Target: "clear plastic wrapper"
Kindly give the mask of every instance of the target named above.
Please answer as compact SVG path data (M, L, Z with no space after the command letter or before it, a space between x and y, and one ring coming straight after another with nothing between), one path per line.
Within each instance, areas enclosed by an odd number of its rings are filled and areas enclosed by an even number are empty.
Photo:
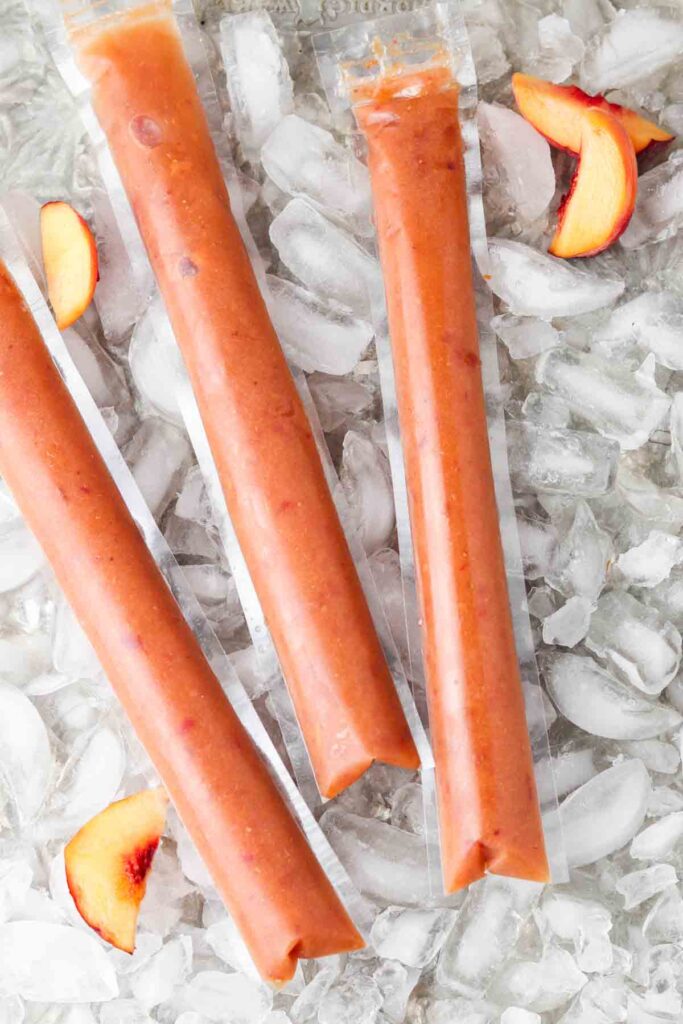
M206 482L212 505L258 659L261 675L269 679L269 709L275 713L299 787L311 808L321 803L320 791L288 691L279 673L277 657L255 589L228 513L224 496L198 404L179 365L176 396L160 395L159 400L175 419L183 420L189 433ZM133 284L142 293L149 284L149 266L144 246L119 174L115 166L104 135L91 106L89 86L76 65L70 44L60 23L48 18L52 49L67 84L76 95L97 154L101 170L131 264ZM190 62L229 189L232 209L262 289L265 285L258 253L248 230L244 215L245 197L241 183L230 158L221 115L211 81L192 9L185 1L174 5L173 14L180 28L185 55ZM347 533L358 575L377 628L415 749L419 751L427 795L433 791L433 764L428 741L405 677L404 669L385 619L362 545L349 527ZM344 497L320 432L315 423L315 411L301 374L296 380L318 444L318 452L342 522L349 521L344 509ZM165 351L168 358L177 358L172 329L158 301L153 302L146 315L157 339L158 351ZM89 24L103 15L128 8L111 5L104 11L76 5L65 5L68 29ZM428 831L424 842L435 847L435 830ZM170 18L170 9L161 4L155 10ZM357 201L357 217L362 220L362 199ZM352 157L361 176L365 169ZM360 674L357 666L347 671ZM399 774L396 786L405 781ZM360 703L367 705L367 692ZM434 804L428 795L427 807ZM434 875L434 890L439 889Z
M540 880L547 876L537 800L530 783L532 759L539 789L551 793L546 726L530 628L509 475L490 295L482 279L490 276L481 193L482 182L476 121L476 83L465 31L454 5L444 3L318 35L314 39L326 91L339 126L349 132L350 109L361 129L354 140L358 152L368 149L375 218L387 292L388 315L382 288L373 289L372 302L395 492L403 576L409 605L416 587L422 593L423 651L411 650L412 676L420 679L423 652L439 791L441 846L446 889L457 888L488 870ZM546 851L553 879L567 876L560 833L548 829ZM470 263L475 259L478 272L470 285ZM500 552L498 519L505 559Z
M194 63L198 41L189 28L193 16L180 6L175 15L168 3L124 7L67 9L66 22L78 64L90 81L94 106L118 166L190 376L235 532L268 621L321 793L332 796L349 786L375 760L415 770L419 756L380 646L324 476L310 427L270 321L235 217L231 211L209 125L191 74L204 72ZM150 75L158 80L153 99L147 88Z
M173 594L187 623L191 628L199 645L196 649L196 656L191 651L193 640L187 639L187 650L186 673L192 674L193 657L197 660L198 677L201 677L203 660L199 651L200 647L208 664L219 682L242 725L265 761L292 813L295 814L324 874L320 874L320 881L324 879L322 891L331 883L356 919L360 927L365 929L368 919L367 908L350 881L331 849L321 830L315 821L292 780L255 711L229 659L225 654L202 611L192 590L170 551L112 435L89 390L74 363L64 339L57 328L35 281L24 259L4 210L0 208L0 257L23 298L30 315L23 313L17 314L29 323L31 315L42 337L44 344L53 360L84 423L87 432L75 442L79 451L68 455L64 451L64 463L73 456L74 464L79 460L81 447L85 453L97 449L120 496L138 528L153 559ZM250 921L245 933L255 959L264 976L272 981L283 981L294 968L298 957L306 949L311 936L303 934L294 936L290 947L284 951L284 961L278 964L277 959L283 951L276 951L281 938L260 936L253 929L254 917L248 894L249 884L244 884L240 892L233 891L228 901L237 921L244 925ZM174 779L175 792L184 802L194 786L196 794L201 794L203 783L193 777L194 768L191 755L177 775L173 765L174 759L183 762L182 744L178 741L177 757L172 751L173 745L170 741L162 757L156 750L158 767L162 778ZM206 841L214 829L205 818L202 825L201 815L211 814L211 807L206 804L189 825L191 834L200 836L204 854L208 852ZM287 945L286 913L282 914L284 907L277 907L277 900L270 905L268 899L262 905L263 920L269 919L273 922L279 922L282 929L282 937ZM115 623L108 623L103 628L98 642L102 645L101 649L111 655L120 639L113 631ZM168 716L160 714L159 723L163 722L163 730L158 734L167 736L173 717L171 710L173 696L169 687L167 697L160 698L162 702L168 699ZM144 726L148 738L155 733L154 722L145 721L145 710L143 706L134 716L136 727ZM53 404L56 417L61 399L57 395L37 429L52 429L50 417ZM276 814L284 813L283 823L289 819L289 813L276 795L276 790L272 789L274 800L271 808ZM111 521L117 528L123 519L112 503L110 511L112 515ZM91 459L93 480L103 478L102 472ZM132 688L126 692L125 687L120 691L127 701L128 711L132 708L131 700ZM20 422L15 422L12 428L18 438L24 428ZM305 868L310 880L318 874L320 868L316 865L312 872ZM42 529L46 529L47 520L42 512L38 517ZM304 843L300 848L304 855L304 862L311 855ZM141 652L145 651L146 636L141 635L139 646ZM11 296L3 280L5 301L11 302ZM38 387L36 382L41 371L37 360L35 365L38 376L30 385ZM74 530L78 511L65 512L66 518L73 514ZM216 823L221 819L222 810L214 807ZM33 428L27 421L26 436L30 438ZM225 896L226 888L219 883L225 879L217 879L221 893ZM251 898L260 901L265 893L258 896L254 890ZM70 586L76 588L75 577L72 572ZM208 860L214 867L218 863L212 855ZM39 461L43 458L41 446L36 457ZM61 543L57 540L50 542L53 549ZM293 835L298 835L298 830L292 821ZM319 955L319 950L312 946L312 955ZM216 719L220 718L220 708L216 705ZM109 665L110 674L116 674L113 669L111 659ZM152 587L157 586L156 581L150 576ZM346 916L339 908L341 922ZM7 322L15 323L7 312ZM152 689L146 691L151 701ZM125 612L121 611L121 623L125 617ZM53 373L51 366L44 373ZM87 498L88 490L83 487L83 492ZM143 601L142 613L147 614ZM77 416L75 409L69 416ZM65 500L65 508L69 508L69 502ZM195 757L204 756L197 751ZM108 540L105 531L104 544ZM199 678L194 682L199 687ZM225 848L220 856L225 857ZM9 406L6 400L6 413ZM84 560L88 557L84 551ZM239 749L239 741L235 749ZM333 900L332 907L337 903Z

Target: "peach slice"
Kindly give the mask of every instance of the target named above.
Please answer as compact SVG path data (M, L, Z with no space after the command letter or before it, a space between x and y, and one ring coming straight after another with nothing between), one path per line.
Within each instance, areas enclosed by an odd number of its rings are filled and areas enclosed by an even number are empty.
M631 139L636 153L640 153L653 143L667 143L675 137L630 109L608 102L601 96L591 96L575 86L559 85L517 72L512 78L512 87L519 111L552 145L575 154L579 154L581 143L582 120L588 108L597 108L609 112L623 124Z
M66 877L69 889L79 912L85 921L113 946L130 953L134 952L137 918L146 887L146 879L164 827L168 798L161 788L143 791L111 804L82 827L65 848Z
M633 146L624 125L608 111L598 108L589 108L583 116L579 162L568 193L558 210L558 227L549 249L551 254L565 258L594 255L608 247L626 228L634 209L637 191L637 163Z
M41 208L40 219L43 257L47 281L48 294L59 328L64 330L79 318L91 302L98 278L98 261L96 244L89 227L77 211L66 202L57 201L47 203Z

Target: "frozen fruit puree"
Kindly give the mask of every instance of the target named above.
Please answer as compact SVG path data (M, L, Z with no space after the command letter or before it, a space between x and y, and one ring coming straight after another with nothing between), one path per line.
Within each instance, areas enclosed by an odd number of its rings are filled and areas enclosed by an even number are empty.
M106 134L133 209L191 378L225 496L228 509L277 650L322 794L332 796L350 784L376 759L410 768L418 767L418 756L395 689L328 489L310 425L266 310L230 204L208 126L175 20L166 4L158 3L136 8L72 31L79 65L91 82L95 111Z
M0 263L0 473L12 491L97 654L138 735L147 750L264 977L277 983L293 975L298 957L315 957L357 948L363 943L212 671L147 548L41 338L39 330L7 270Z
M446 67L372 79L353 93L355 114L367 141L375 214L386 292L423 628L423 642L432 738L436 763L443 872L447 891L455 890L490 872L547 881L548 873L510 611L489 450L476 321L463 156L458 113L458 89Z

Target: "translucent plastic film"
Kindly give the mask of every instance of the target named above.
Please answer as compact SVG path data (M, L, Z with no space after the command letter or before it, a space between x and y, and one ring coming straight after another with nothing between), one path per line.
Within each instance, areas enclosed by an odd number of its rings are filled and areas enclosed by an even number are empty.
M78 65L91 84L93 104L128 196L190 378L231 521L272 636L321 793L331 797L349 786L376 760L413 770L419 766L419 755L379 641L325 477L312 431L268 314L228 194L177 20L168 4L158 3L120 10L83 8L66 18Z
M442 863L446 891L457 890L489 871L538 882L565 876L561 838L553 827L545 840L534 779L545 795L549 791L547 736L527 611L511 493L494 342L488 329L492 305L480 278L488 273L477 134L473 114L476 101L475 80L465 34L452 4L439 4L413 12L357 24L315 38L329 100L341 123L351 108L367 155L386 303L380 285L372 295L386 416L393 429L390 445L405 585L416 584L422 619L421 651L437 777Z
M0 395L3 432L2 471L40 539L109 676L241 930L263 977L281 983L292 975L298 956L317 956L357 947L361 939L334 892L335 886L362 926L365 909L296 789L168 547L71 356L20 253L3 212L0 224L0 257L12 277L2 275L3 358L9 358ZM263 828L240 818L239 805L255 785L250 802ZM322 917L304 923L300 909L318 904ZM289 881L284 885L277 847L284 852ZM196 714L176 716L197 697ZM59 445L60 457L56 462L49 457L52 445ZM304 831L300 833L285 800L292 806ZM35 396L35 404L26 406L23 388ZM282 883L282 899L272 884L279 876ZM23 389L13 388L13 373L19 376ZM127 635L137 622L135 643ZM255 754L258 747L271 772ZM172 590L176 606L156 566ZM194 634L186 629L177 604ZM324 906L331 915L326 930ZM54 503L57 489L65 498ZM290 875L295 864L296 887ZM69 392L62 388L57 369Z

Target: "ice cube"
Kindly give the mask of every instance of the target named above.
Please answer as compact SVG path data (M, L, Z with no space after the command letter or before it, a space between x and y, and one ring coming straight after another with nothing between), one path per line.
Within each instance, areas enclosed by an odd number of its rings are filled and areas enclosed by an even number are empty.
M675 370L683 370L683 300L671 293L664 292L646 291L613 310L604 326L594 333L593 340L609 350L630 343L636 343L643 352L652 352L660 365Z
M205 527L212 526L214 521L211 504L205 482L199 467L193 466L188 472L185 477L174 508L175 514L181 518L191 520Z
M628 593L615 591L602 596L593 615L586 643L589 648L612 665L619 676L649 695L657 695L674 679L681 660L681 635L671 623L663 620L657 611L644 605Z
M345 972L340 981L330 987L322 997L318 1010L318 1024L374 1024L382 1004L382 995L375 980L363 974L354 974Z
M125 457L137 484L153 515L159 517L176 497L183 477L191 459L191 449L186 436L170 423L155 417L145 419L125 449Z
M144 399L160 414L178 426L182 426L183 420L178 401L178 386L187 376L184 364L170 327L162 329L163 317L157 298L137 323L134 330L129 350L129 363L134 382Z
M18 689L7 683L0 683L0 807L3 792L9 797L21 825L30 822L40 810L46 797L53 773L53 760L47 730L40 715L31 701Z
M209 945L216 955L235 970L258 980L259 976L245 943L234 920L223 911L219 920L215 921L207 928L206 939Z
M615 440L626 450L637 448L646 442L668 413L670 398L642 375L593 354L581 353L573 349L564 348L551 351L542 355L536 367L536 379L553 393L561 397L574 412L586 420L605 437Z
M179 986L183 985L189 973L192 962L192 940L187 936L181 936L166 943L161 949L136 971L130 975L130 982L133 995L145 1009L149 1010L170 998Z
M570 411L563 400L554 395L539 391L532 391L527 396L522 405L521 410L523 417L537 425L563 428L569 426L571 418Z
M616 889L624 898L624 909L629 910L634 908L675 884L677 880L676 868L669 864L655 864L646 869L630 872L617 881Z
M669 156L667 161L654 167L640 176L638 184L638 196L634 213L625 232L621 237L621 243L627 250L670 237L678 231L683 221L683 151L677 150Z
M575 316L611 305L624 291L623 281L597 275L540 252L522 243L502 238L493 238L488 242L492 264L492 278L489 283L493 292L507 304L511 312L521 316L532 316L547 320L557 317Z
M0 594L14 590L22 586L32 578L44 565L45 558L40 547L26 526L21 521L14 521L7 527L0 525Z
M484 24L473 24L468 26L469 41L476 68L478 81L480 85L495 81L507 72L510 66L500 40L497 36L494 28Z
M670 425L671 441L671 452L676 468L679 481L683 481L683 392L677 392L673 397L671 411Z
M680 630L683 626L683 574L675 570L669 578L656 586L643 591L638 595L641 600L659 610L663 617L671 622Z
M505 996L510 1002L538 1012L544 1012L558 1009L571 999L586 983L587 977L578 967L571 955L564 949L550 947L539 961L522 961L513 962L505 967L496 981L496 990Z
M322 962L320 968L311 980L297 996L292 1005L290 1013L295 1024L310 1024L317 1019L317 1009L322 999L340 974L340 965L338 957L331 957Z
M679 712L683 714L683 676L679 674L665 689L666 696L669 701Z
M424 804L422 787L418 783L410 782L398 788L391 798L391 824L399 828L418 834L422 834L424 830Z
M21 517L19 509L6 483L0 477L0 529L4 530L9 526L17 525Z
M462 998L455 998L451 999L438 999L428 1004L425 1019L425 1024L496 1024L499 1008L484 1000L473 1000Z
M230 974L213 970L208 970L197 973L183 991L183 998L188 1008L197 1012L210 1021L219 1021L223 1024L259 1024L272 1007L273 993L265 985L238 973Z
M262 145L282 118L294 110L293 89L288 67L272 20L265 10L226 15L221 21L220 30L221 51L225 68L231 108L238 136L245 153L252 161L256 158Z
M572 943L577 967L582 971L591 972L606 972L611 968L613 961L613 952L609 936L612 926L612 920L609 911L601 904L593 900L576 897L567 893L555 891L547 891L543 898L541 908L543 917L555 936L562 941Z
M85 932L63 925L43 922L21 921L0 925L0 991L5 995L17 995L30 1001L64 1003L101 1002L114 998L119 992L114 970L97 938Z
M574 750L570 749L562 752L556 756L542 759L537 763L537 787L540 803L545 804L553 801L556 797L562 797L585 783L596 774L593 751L588 748Z
M70 355L98 407L117 409L130 404L130 394L122 371L96 339L83 325L79 332L72 328L65 330L63 336Z
M134 972L160 950L162 946L162 939L160 935L147 932L139 928L136 937L135 952L131 954L114 948L109 951L109 956L115 967L117 974L124 976ZM156 852L154 862L156 874L159 862L159 851ZM144 907L147 900L146 892L142 907L144 914ZM149 879L152 880L153 876L150 873ZM139 1006L137 1012L141 1012Z
M270 238L285 266L309 289L320 296L341 304L361 316L368 316L373 296L381 295L382 283L377 261L358 245L351 235L327 219L309 203L300 198L293 198L271 223Z
M509 314L503 314L492 318L491 325L496 333L505 344L513 359L525 359L534 357L542 352L559 345L561 341L561 337L558 331L547 321L530 317L519 317Z
M527 602L527 606L530 616L537 619L542 619L553 613L556 607L556 602L555 597L547 586L541 585L532 588L528 595Z
M116 999L103 1005L99 1017L99 1024L153 1024L152 1019L134 999Z
M97 725L100 719L113 700L113 695L107 683L98 684L84 680L61 687L54 691L49 701L42 702L42 713L50 729L65 745L74 759L78 757L88 736Z
M181 867L186 877L204 891L213 892L213 883L211 877L195 847L177 816L172 811L168 817L168 826L177 845L177 851Z
M161 944L161 939L175 926L182 915L182 900L195 892L194 888L184 876L175 851L166 841L157 849L154 859L154 871L150 873L138 923L139 935L144 930L153 934L158 943L147 951L147 958L157 952ZM139 941L136 945L136 956L143 953ZM131 957L125 957L128 962Z
M545 575L548 583L567 597L579 594L593 604L599 596L605 581L607 567L613 556L613 547L610 536L599 527L589 506L585 501L579 501L569 528L557 547L551 569Z
M546 833L552 839L561 827L564 840L566 857L570 868L590 864L622 848L636 833L644 820L651 789L650 776L641 761L632 759L623 761L595 776L563 801L557 812L551 812L545 816Z
M345 434L340 478L349 506L355 529L359 535L366 553L371 554L385 546L394 528L395 518L392 483L388 460L380 448L368 438L351 429Z
M51 646L47 637L43 632L33 634L15 634L0 638L0 681L20 685L25 685L38 676L48 671L51 663Z
M668 706L641 697L630 685L615 678L588 657L567 653L548 657L543 663L548 692L560 711L569 721L593 735L620 740L633 740L653 737L677 727L682 719L678 712Z
M420 970L416 968L407 969L403 964L393 960L383 960L373 974L373 978L379 989L383 1000L382 1005L382 1020L401 1024L405 1020L408 1003L411 993L420 977Z
M683 795L669 786L654 786L648 805L648 816L653 817L660 817L666 814L683 809Z
M53 644L53 662L55 670L72 680L96 678L102 671L96 654L65 598L61 597L57 606Z
M339 144L328 131L293 114L287 116L275 127L262 148L261 159L266 173L281 190L289 195L307 197L332 215L344 219L353 232L366 235L371 233L369 218L371 203L369 178L367 169L354 155L350 149Z
M60 789L50 809L50 814L42 827L52 835L68 836L76 831L90 818L103 809L115 799L125 771L125 752L120 735L112 727L104 726L92 734L85 747L67 766L60 781Z
M646 939L655 944L674 943L679 945L683 940L683 901L677 887L673 887L661 893L643 923L643 933ZM629 1018L639 1024L651 1024L654 1018L648 1014L644 1019L632 1017L629 1013ZM680 1005L675 1017L680 1020Z
M308 383L323 431L330 432L358 418L368 414L373 404L373 397L369 390L360 382L347 378L335 377L314 373L308 379Z
M538 20L538 52L534 56L529 68L536 75L553 82L562 82L570 76L575 64L583 58L585 49L582 39L575 35L568 20L556 14L550 14Z
M241 681L252 700L263 695L269 691L280 677L278 667L267 663L254 646L251 646L232 652L230 659Z
M514 111L501 106L482 102L478 108L478 124L480 133L485 182L487 186L487 203L503 215L510 211L523 221L532 222L545 213L555 193L555 177L548 143L527 121Z
M615 478L619 448L616 443L587 432L540 427L524 421L510 421L506 426L510 469L514 488L521 493L539 491L551 494L570 494L576 497L593 497L606 493L612 486Z
M680 754L674 743L659 739L648 738L650 739L634 740L623 744L623 751L633 757L641 759L648 769L653 772L672 775L677 774L681 761Z
M131 258L121 234L109 194L100 184L88 188L88 200L91 211L90 220L97 244L98 266L99 275L94 297L94 302L105 335L109 343L118 346L125 342L136 322L146 308L153 285L152 268L143 261L138 261L135 270L135 284L132 280Z
M555 554L557 543L557 533L551 524L542 520L518 514L517 519L517 524L525 577L529 579L538 579L550 572Z
M593 604L586 597L574 596L567 599L566 603L544 619L542 633L544 642L570 648L576 646L585 636L588 630L593 609Z
M470 887L453 929L443 947L437 970L437 979L443 986L456 990L471 999L483 994L516 945L525 922L537 901L543 888L540 884L492 875L488 875Z
M647 827L634 838L630 848L630 854L634 859L660 861L670 856L677 848L683 836L683 812L674 812L663 817Z
M0 1019L5 1024L21 1024L25 1019L25 1012L23 1002L19 996L10 996L6 997L0 996Z
M186 564L182 566L182 573L197 599L204 607L209 609L213 606L219 604L224 606L235 601L239 612L239 602L234 593L234 582L220 565L201 563L196 564Z
M586 41L598 32L614 14L610 0L564 0L562 7L562 12L569 22L574 33Z
M19 859L0 858L0 924L10 919L24 906L33 878L33 872L29 864Z
M664 581L669 575L672 569L681 559L683 550L680 539L675 535L656 530L652 530L643 542L621 554L616 561L616 566L629 585L651 588Z
M418 616L416 607L409 608L406 615L406 599L410 597L404 590L399 556L393 549L385 548L377 551L369 558L368 562L380 599L383 610L392 636L404 661L408 663L410 650L417 650L419 641L416 629Z
M562 82L569 76L574 65L583 57L585 49L584 42L579 36L575 36L567 19L557 14L548 14L540 19L537 28L537 40L530 41L531 51L528 55L524 54L523 70L551 82Z
M619 976L613 974L606 977L596 977L588 981L570 1007L560 1018L562 1024L618 1024L626 1020L628 990Z
M503 1011L500 1020L500 1024L542 1024L541 1017L534 1012L520 1007L509 1007Z
M321 824L334 850L358 888L368 896L382 902L417 907L429 899L427 851L423 837L400 830L376 818L365 818L338 807L331 807L322 815Z
M589 41L580 69L581 87L591 93L600 93L630 85L667 67L683 53L683 24L673 11L660 7L642 7L629 10L622 10Z
M411 967L424 967L434 959L446 940L449 932L453 926L456 915L453 910L434 908L408 909L389 907L377 917L372 927L371 942L378 955L384 958L396 960Z
M368 323L353 316L343 307L319 298L307 290L286 280L269 275L267 280L270 297L269 307L273 322L288 360L306 372L318 371L326 374L341 375L351 372L372 340L374 330Z
M182 562L186 560L205 560L216 562L221 560L221 551L213 533L194 522L181 519L176 513L171 512L166 515L164 523L164 537L169 547L178 560Z

